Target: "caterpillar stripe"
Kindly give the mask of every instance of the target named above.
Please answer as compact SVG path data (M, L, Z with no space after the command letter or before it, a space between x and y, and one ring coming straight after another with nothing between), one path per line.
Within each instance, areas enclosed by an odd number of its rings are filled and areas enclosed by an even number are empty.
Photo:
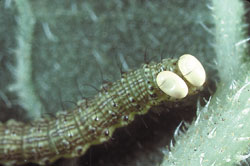
M69 111L57 113L54 118L44 118L33 121L31 124L26 124L12 120L10 120L4 124L0 122L0 163L7 165L16 165L31 162L42 165L46 165L62 157L69 158L75 157L83 155L88 148L92 145L101 143L108 140L116 128L124 126L131 122L136 114L143 114L147 112L149 108L162 102L168 102L171 108L171 103L180 102L188 102L189 98L201 90L205 81L205 72L201 64L195 57L186 54L177 59L165 59L160 63L155 63L145 64L137 70L124 74L122 78L103 90L91 99L80 101L77 107Z

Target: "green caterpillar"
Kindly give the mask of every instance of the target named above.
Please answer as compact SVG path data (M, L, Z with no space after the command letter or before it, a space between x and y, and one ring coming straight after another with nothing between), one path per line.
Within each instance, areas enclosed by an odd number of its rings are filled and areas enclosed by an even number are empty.
M12 120L10 120L5 124L0 123L0 163L7 166L12 165L24 164L30 162L42 165L46 165L62 157L71 158L83 155L88 148L92 145L101 143L108 140L112 135L115 129L129 124L134 118L135 114L144 114L153 106L158 104L163 101L169 103L171 108L171 103L184 101L188 101L190 96L195 94L202 89L206 78L205 70L199 61L191 55L186 54L177 59L165 59L160 63L156 63L144 64L140 69L124 74L122 78L103 90L91 99L80 101L77 107L66 112L59 112L55 118L45 118L33 121L31 124L26 124Z

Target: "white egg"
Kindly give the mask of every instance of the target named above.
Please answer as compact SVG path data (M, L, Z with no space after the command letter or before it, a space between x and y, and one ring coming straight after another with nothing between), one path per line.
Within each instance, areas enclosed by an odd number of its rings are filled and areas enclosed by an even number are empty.
M185 97L188 93L188 88L186 84L183 79L176 74L170 71L161 71L157 76L156 81L158 86L163 92L172 97L180 99Z
M178 61L178 67L180 71L184 77L188 82L194 86L199 87L203 85L206 79L206 74L204 69L202 65L198 59L197 59L193 56L189 54L185 54L181 56Z

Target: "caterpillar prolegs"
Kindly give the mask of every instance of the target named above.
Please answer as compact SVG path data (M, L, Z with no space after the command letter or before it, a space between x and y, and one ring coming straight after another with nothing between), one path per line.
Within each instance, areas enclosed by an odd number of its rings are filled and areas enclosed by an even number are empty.
M131 122L136 114L143 114L147 112L149 108L162 102L168 102L171 106L171 103L186 101L192 96L202 89L206 78L205 71L200 62L192 55L185 54L178 59L164 59L159 63L155 63L145 64L137 70L124 74L121 79L113 83L91 99L81 101L77 107L66 112L61 112L57 114L55 118L45 118L33 121L31 124L26 124L12 120L9 120L6 124L0 123L0 163L6 165L16 165L30 162L37 163L41 165L46 165L62 157L69 158L83 155L88 148L92 145L101 143L108 140L111 136L116 128L124 126Z

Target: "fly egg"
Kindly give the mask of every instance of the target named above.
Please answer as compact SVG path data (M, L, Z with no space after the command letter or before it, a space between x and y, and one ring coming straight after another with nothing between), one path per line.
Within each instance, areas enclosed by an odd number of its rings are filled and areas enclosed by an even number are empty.
M188 82L194 86L199 87L203 85L206 79L206 74L204 69L202 65L198 59L197 59L193 56L189 54L185 54L181 56L178 61L178 67L181 73Z
M157 75L156 80L158 86L163 92L172 97L180 99L185 97L188 93L188 88L186 84L183 79L176 74L170 71L162 71Z

